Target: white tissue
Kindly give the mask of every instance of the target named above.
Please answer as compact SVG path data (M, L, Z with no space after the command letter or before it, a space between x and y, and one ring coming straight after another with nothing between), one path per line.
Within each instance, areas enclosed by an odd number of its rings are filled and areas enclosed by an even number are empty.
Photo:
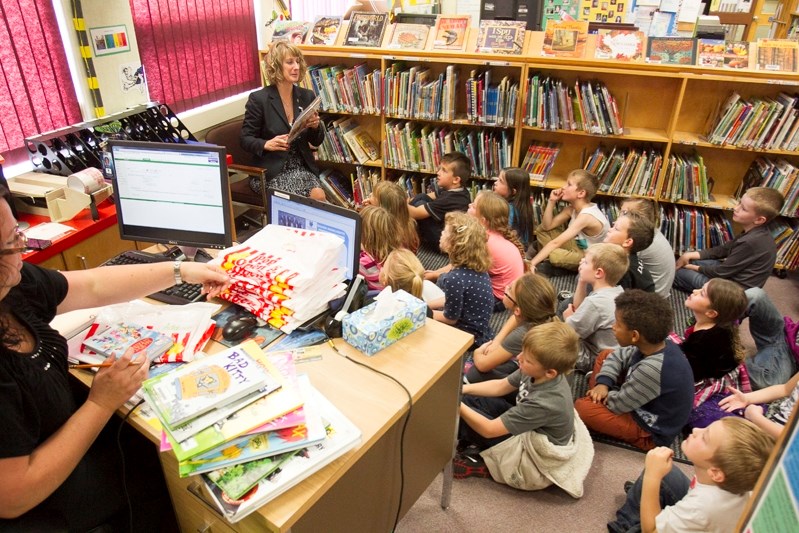
M374 299L376 303L374 310L370 314L367 319L370 322L378 322L390 317L394 316L403 308L404 304L402 301L396 299L395 295L392 291L391 287L385 287Z

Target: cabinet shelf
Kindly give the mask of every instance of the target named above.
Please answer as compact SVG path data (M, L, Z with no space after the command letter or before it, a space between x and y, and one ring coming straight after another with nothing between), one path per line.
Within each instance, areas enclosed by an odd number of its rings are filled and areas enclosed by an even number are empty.
M799 156L799 151L793 151L766 149L743 148L728 144L722 145L710 143L706 141L698 134L690 132L675 132L672 136L673 143L679 145L694 146L717 150L722 150L739 151L759 154L765 154L787 156Z
M580 130L552 130L524 125L521 130L528 132L539 132L543 134L554 134L568 136L589 137L603 139L610 141L631 141L642 142L665 143L669 142L669 137L666 131L647 128L635 127L624 127L624 135L604 135L596 134Z

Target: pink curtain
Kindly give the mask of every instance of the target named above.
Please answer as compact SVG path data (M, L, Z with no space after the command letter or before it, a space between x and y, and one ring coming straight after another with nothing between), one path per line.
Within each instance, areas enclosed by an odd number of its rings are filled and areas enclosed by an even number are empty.
M57 24L52 0L1 0L0 5L0 154L24 147L24 138L79 122L82 118Z
M172 110L178 112L193 108L258 87L261 83L260 78L253 0L130 0L136 36L151 99L168 104Z

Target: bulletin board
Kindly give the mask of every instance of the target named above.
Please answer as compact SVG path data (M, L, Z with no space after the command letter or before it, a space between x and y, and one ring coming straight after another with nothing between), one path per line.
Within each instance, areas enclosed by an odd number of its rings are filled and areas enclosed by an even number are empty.
M799 409L794 409L756 486L746 508L739 521L737 531L745 533L772 533L780 531L795 531L799 520L799 432L797 432L797 424Z

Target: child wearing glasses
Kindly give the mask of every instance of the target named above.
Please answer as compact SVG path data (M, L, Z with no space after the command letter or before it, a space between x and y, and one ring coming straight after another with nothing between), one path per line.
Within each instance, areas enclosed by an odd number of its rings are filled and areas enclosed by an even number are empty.
M550 282L543 276L533 273L527 273L505 288L503 302L504 306L511 314L494 339L478 347L473 354L473 363L465 374L467 383L474 383L507 377L519 368L517 358L522 350L524 336L532 327L557 320L555 313L556 301L556 291Z
M450 271L439 275L438 286L444 293L444 299L430 304L434 311L434 319L453 326L473 335L475 339L474 345L479 346L491 339L493 335L489 322L493 308L494 299L488 273L491 263L486 244L487 238L485 229L473 217L461 212L451 212L446 214L444 228L440 236L439 247L448 255L452 267Z

